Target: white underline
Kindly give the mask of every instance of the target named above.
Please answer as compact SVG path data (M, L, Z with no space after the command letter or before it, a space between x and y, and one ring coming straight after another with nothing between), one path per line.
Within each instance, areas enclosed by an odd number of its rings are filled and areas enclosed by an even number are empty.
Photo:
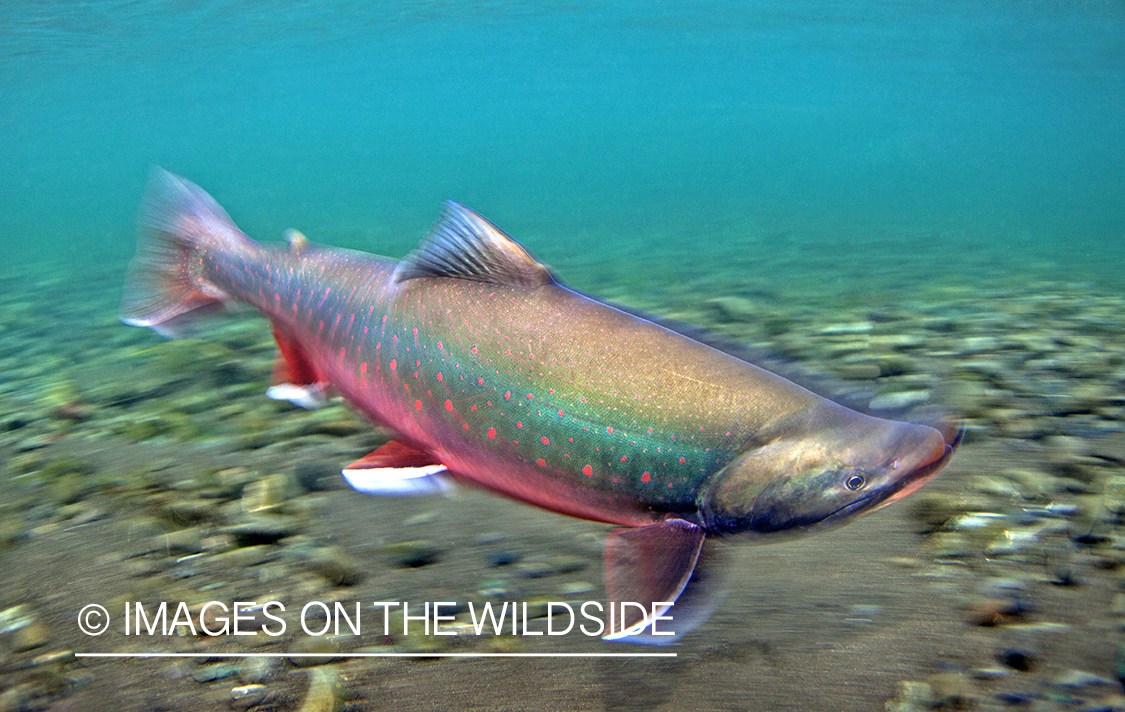
M307 653L294 652L286 653L188 653L142 652L140 653L74 653L75 657L96 658L238 658L253 657L286 658L316 657L329 658L662 658L677 657L678 653L490 653Z

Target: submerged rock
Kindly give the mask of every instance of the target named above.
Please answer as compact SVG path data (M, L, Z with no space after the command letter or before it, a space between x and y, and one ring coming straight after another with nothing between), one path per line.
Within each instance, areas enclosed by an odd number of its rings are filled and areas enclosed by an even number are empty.
M255 707L265 701L268 691L266 687L260 684L252 684L231 688L231 707L237 710L246 710Z
M397 566L409 568L416 568L434 563L439 560L441 553L441 548L431 541L427 540L415 540L390 544L383 547L383 551Z

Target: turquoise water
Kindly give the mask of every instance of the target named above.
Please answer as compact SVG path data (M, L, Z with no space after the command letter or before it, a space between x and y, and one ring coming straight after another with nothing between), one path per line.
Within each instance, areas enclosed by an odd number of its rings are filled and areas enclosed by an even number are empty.
M1114 282L1121 272L1125 214L1125 8L1119 2L875 2L571 3L154 2L11 2L0 9L0 144L4 173L0 202L0 242L13 258L124 261L132 250L134 214L151 164L185 175L212 192L251 236L272 240L294 226L318 241L400 256L425 232L443 199L456 199L487 215L582 287L649 273L657 281L729 271L755 282L901 286L932 278L1030 275Z
M0 3L0 546L0 709L226 709L237 684L264 682L270 709L794 710L908 709L910 690L969 690L943 708L1118 709L1113 679L1125 680L1120 584L1125 493L1125 5L1119 0L1058 1L450 2L223 0L10 1ZM773 546L735 548L728 599L668 660L349 661L305 669L298 660L227 667L209 655L241 648L237 639L124 638L119 613L126 602L283 599L294 614L305 601L540 599L561 596L604 600L603 527L468 490L454 498L370 499L345 490L338 471L387 438L340 403L309 413L263 397L276 353L266 322L244 313L216 323L207 341L166 341L114 318L146 181L157 164L209 190L252 238L277 241L291 227L315 241L400 257L416 244L449 198L479 210L582 290L719 332L846 383L867 401L932 402L958 417L970 432L949 468L920 494L838 532ZM266 650L322 653L360 650L587 653L621 649L598 640L424 639L374 633L322 643L292 630ZM73 652L202 651L200 660L74 661ZM118 627L99 639L76 627L78 613L94 602L108 605Z

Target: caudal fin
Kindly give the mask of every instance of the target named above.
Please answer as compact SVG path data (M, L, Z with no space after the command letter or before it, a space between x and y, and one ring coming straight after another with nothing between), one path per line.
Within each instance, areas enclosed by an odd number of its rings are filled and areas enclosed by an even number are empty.
M151 328L166 336L175 336L181 333L190 315L221 306L230 298L204 275L204 261L209 251L242 249L253 242L240 231L213 198L194 183L157 167L152 174L138 221L137 252L129 268L118 318L127 324Z

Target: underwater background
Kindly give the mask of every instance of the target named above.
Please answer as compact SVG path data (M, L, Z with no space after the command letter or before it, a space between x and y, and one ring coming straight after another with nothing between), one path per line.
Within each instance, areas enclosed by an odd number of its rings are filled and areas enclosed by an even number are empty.
M1125 530L1125 5L1118 1L398 2L161 1L15 2L0 5L0 584L0 711L31 709L685 709L1125 709ZM293 227L317 242L400 258L420 240L448 198L479 210L579 289L701 326L858 386L877 408L937 401L969 425L967 444L940 479L906 502L822 539L741 550L735 589L712 623L684 641L675 660L573 661L277 661L259 668L219 661L84 661L72 655L94 645L73 623L82 604L275 594L297 600L451 600L601 595L601 528L481 495L386 504L338 489L337 472L382 439L342 405L311 415L263 399L273 353L267 324L243 313L220 324L210 341L168 342L115 321L139 204L152 165L181 174L210 192L249 236L271 242ZM333 649L436 650L404 640L335 641ZM602 651L600 641L567 640L517 649ZM99 651L146 649L139 641L101 639ZM245 512L276 513L264 535ZM196 650L178 637L167 649Z

